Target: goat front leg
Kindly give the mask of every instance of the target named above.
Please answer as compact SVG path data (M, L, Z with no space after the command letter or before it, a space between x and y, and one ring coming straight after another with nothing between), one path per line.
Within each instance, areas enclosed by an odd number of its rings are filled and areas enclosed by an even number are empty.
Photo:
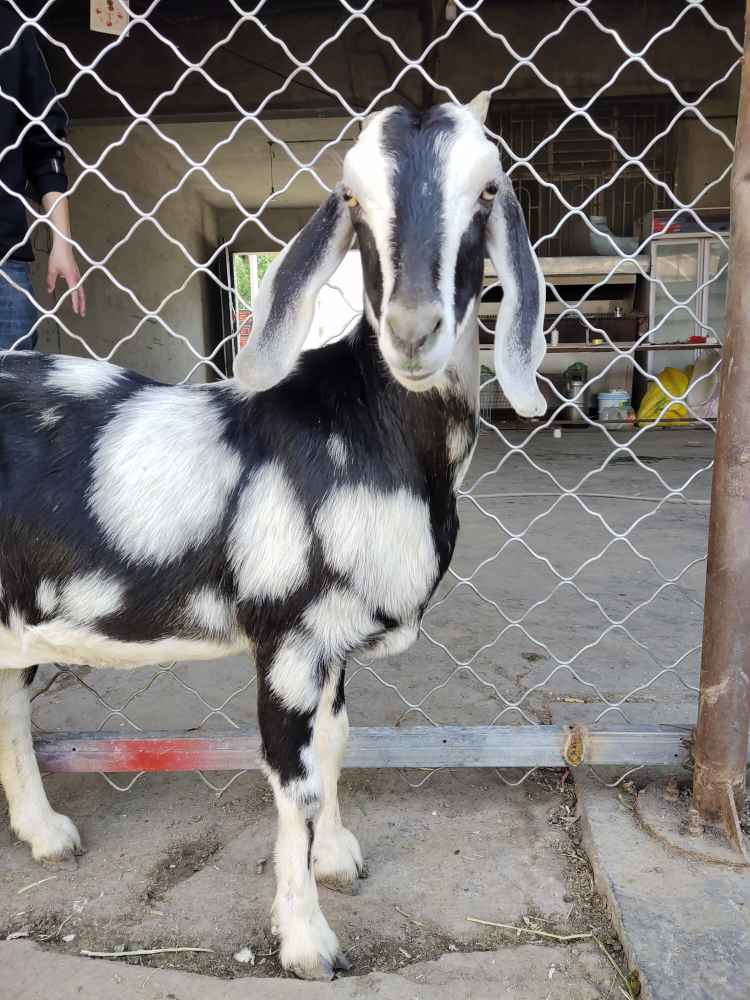
M358 888L358 878L367 874L359 844L355 836L342 824L338 799L337 786L347 742L349 726L344 696L344 668L342 664L338 671L331 670L320 700L313 723L313 744L321 771L322 787L322 804L315 827L313 854L314 873L318 882L333 890L354 893Z
M75 826L68 817L54 811L47 800L32 743L30 713L29 690L34 668L27 670L0 669L0 780L8 800L11 828L20 839L30 844L34 858L39 861L58 860L80 852L82 843Z
M320 812L322 796L322 776L313 734L313 724L325 679L325 670L296 642L289 638L270 653L260 645L257 652L259 690L258 713L267 773L274 794L278 816L278 832L275 851L276 893L273 909L273 925L280 938L280 961L285 969L304 979L332 979L337 968L348 969L349 964L320 909L312 861L314 826Z

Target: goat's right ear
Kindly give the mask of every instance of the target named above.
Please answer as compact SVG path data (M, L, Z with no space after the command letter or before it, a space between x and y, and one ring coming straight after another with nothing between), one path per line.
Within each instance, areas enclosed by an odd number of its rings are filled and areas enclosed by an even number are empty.
M353 233L349 211L343 201L341 190L337 187L293 240L275 259L266 272L254 307L252 331L248 342L235 358L234 373L240 384L252 391L262 391L276 385L291 373L303 348L312 323L317 296L322 287L335 272L352 243Z

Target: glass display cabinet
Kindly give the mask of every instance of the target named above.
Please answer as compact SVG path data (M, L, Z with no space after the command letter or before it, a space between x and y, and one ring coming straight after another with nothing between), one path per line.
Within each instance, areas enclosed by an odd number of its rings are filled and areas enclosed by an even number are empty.
M656 373L669 366L681 368L691 363L698 351L724 343L726 327L727 270L729 230L729 209L714 209L698 212L700 222L686 213L677 214L666 210L652 212L643 220L640 240L647 234L653 235L649 244L651 280L644 284L644 310L648 314L649 328L648 372Z

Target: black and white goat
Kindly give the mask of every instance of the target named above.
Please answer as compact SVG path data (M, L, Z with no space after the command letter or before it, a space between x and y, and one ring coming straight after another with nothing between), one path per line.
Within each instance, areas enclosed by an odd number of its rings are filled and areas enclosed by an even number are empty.
M274 919L281 938L281 964L304 978L328 978L347 962L319 907L315 879L332 886L350 885L362 871L361 848L339 818L337 782L348 731L344 697L344 661L356 649L381 656L405 649L416 637L424 608L452 557L458 527L455 492L472 454L477 434L479 377L477 313L486 250L505 290L496 331L496 371L510 403L524 416L545 412L535 375L545 349L542 328L544 286L516 198L482 126L488 98L481 94L469 107L438 106L421 115L397 107L373 115L345 159L343 181L269 270L258 299L253 337L238 358L234 380L202 386L166 386L102 362L19 352L0 357L0 779L8 797L11 827L40 860L57 858L78 850L81 841L72 821L50 809L31 745L27 683L39 661L125 667L254 651L258 671L259 719L268 774L279 812ZM364 316L355 331L336 344L301 354L318 294L358 236L365 288Z

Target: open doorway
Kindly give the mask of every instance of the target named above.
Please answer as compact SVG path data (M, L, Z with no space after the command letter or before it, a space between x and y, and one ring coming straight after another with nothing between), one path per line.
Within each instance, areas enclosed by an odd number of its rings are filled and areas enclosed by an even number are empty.
M232 257L233 279L233 327L237 332L237 350L241 349L247 342L252 330L252 313L262 279L277 253L234 253Z
M363 286L359 250L352 250L346 254L341 264L330 280L321 290L317 301L312 324L305 345L305 350L321 347L346 335L357 321L362 312ZM259 252L244 251L233 253L227 262L230 281L228 336L225 336L226 371L231 372L235 355L247 342L253 331L253 313L263 278L278 252Z
M277 253L233 252L226 248L217 258L214 266L220 293L220 327L218 336L214 344L213 359L216 367L226 378L232 375L236 355L251 335L253 311L262 278Z

